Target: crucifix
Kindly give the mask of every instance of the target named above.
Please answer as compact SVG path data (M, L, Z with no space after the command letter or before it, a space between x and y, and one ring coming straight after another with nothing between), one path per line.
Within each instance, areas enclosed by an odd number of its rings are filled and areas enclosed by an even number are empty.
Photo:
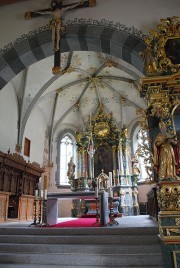
M96 5L96 0L81 0L77 3L65 5L61 2L63 1L61 0L57 1L51 1L51 8L42 10L32 11L25 12L25 19L30 19L38 16L45 15L51 15L52 17L49 23L52 33L52 41L54 53L54 67L52 68L52 72L54 75L62 73L61 72L61 60L60 43L62 35L65 33L66 28L63 26L62 21L62 17L64 13L68 10L81 7L92 7Z

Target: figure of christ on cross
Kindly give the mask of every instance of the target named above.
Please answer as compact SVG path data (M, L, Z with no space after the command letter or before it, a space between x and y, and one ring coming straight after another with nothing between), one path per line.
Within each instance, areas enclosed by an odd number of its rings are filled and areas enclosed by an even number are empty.
M79 6L82 7L95 6L96 4L96 0L81 0L77 3L64 6L61 0L58 1L52 1L51 4L51 9L40 10L31 12L32 11L25 12L25 19L29 19L33 17L37 17L39 15L49 15L53 16L49 23L52 31L52 39L54 54L54 66L52 69L53 74L60 74L61 70L60 65L61 61L60 46L61 37L64 32L65 32L65 28L62 24L62 17L64 13L68 10L73 9Z

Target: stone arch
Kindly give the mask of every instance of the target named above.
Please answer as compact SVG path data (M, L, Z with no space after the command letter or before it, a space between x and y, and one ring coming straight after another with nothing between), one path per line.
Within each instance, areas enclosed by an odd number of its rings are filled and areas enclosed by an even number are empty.
M140 72L144 73L144 66L143 61L139 53L145 49L144 36L141 31L138 31L132 27L128 28L118 23L114 25L110 22L100 21L102 22L94 21L77 20L69 22L66 26L66 32L61 40L61 53L71 51L92 51L101 52L122 59L137 68ZM53 55L51 39L51 31L47 25L46 27L41 28L21 37L1 50L0 55L0 90L14 77L23 70L34 63L45 58Z

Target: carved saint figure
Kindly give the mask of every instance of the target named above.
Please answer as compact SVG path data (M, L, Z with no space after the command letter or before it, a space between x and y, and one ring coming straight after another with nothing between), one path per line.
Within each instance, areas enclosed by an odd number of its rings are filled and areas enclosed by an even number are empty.
M158 173L158 177L161 179L170 179L168 178L178 179L177 175L176 174L176 168L177 162L175 158L175 155L173 146L177 146L178 142L177 138L174 136L169 136L166 131L166 125L164 122L160 122L159 127L161 132L158 134L155 140L154 145L154 162L155 166L157 169Z
M150 40L148 39L146 39L147 46L145 50L142 52L140 52L140 54L142 57L144 61L144 65L147 73L157 72L157 68L154 56L153 55L153 50L151 48L150 44Z
M70 161L68 164L68 170L67 175L69 179L74 179L75 167L76 167L73 161L73 156L72 158L71 156Z

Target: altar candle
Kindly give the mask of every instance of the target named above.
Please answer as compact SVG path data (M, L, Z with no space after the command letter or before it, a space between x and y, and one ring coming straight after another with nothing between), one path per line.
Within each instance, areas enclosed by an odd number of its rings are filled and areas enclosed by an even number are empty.
M117 168L117 174L118 178L117 182L119 185L119 179L120 173L119 175L119 170Z
M95 187L95 198L98 198L98 187Z
M35 190L35 200L39 199L38 198L38 190Z
M47 200L47 190L45 188L43 195L43 199L46 200Z
M43 190L38 191L40 192L40 197L42 200L43 196Z
M112 192L111 187L108 187L108 196L111 197L112 197Z
M109 172L109 185L111 188L112 184L112 172Z
M44 189L47 189L47 179L48 179L46 175L44 177Z

